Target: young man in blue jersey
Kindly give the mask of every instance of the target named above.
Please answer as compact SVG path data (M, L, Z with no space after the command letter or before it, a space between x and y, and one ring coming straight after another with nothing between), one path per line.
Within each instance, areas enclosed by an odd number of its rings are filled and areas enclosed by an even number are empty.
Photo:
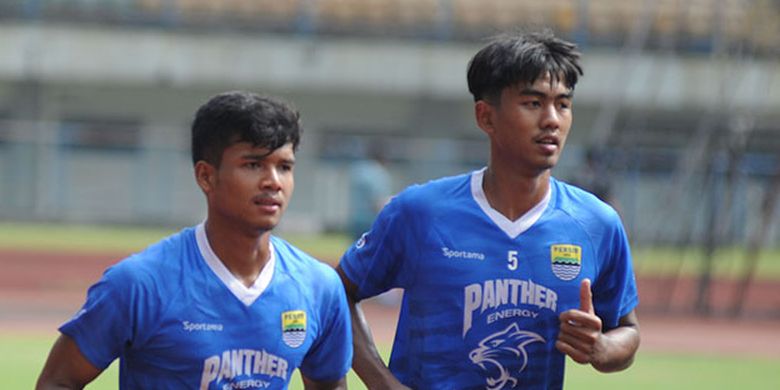
M352 350L349 311L344 290L335 271L270 233L280 220L293 193L295 154L300 138L299 113L275 99L244 92L229 92L213 97L197 111L192 127L192 154L195 178L207 200L207 219L201 224L181 231L109 268L98 283L90 288L83 308L59 329L62 334L55 343L38 381L38 389L81 388L99 375L115 359L120 358L120 389L285 389L294 370L299 367L306 389L346 389L345 376L351 364Z
M562 389L566 356L604 372L623 370L631 364L639 343L638 323L634 310L638 300L627 238L617 212L591 194L552 178L551 171L561 155L572 121L573 90L582 72L576 47L547 33L499 37L478 52L468 65L468 84L475 101L475 120L490 140L490 156L487 168L410 187L392 199L379 215L370 230L345 253L338 268L352 308L355 352L353 368L369 388L459 389L484 388ZM389 369L381 362L357 302L395 287L405 288Z

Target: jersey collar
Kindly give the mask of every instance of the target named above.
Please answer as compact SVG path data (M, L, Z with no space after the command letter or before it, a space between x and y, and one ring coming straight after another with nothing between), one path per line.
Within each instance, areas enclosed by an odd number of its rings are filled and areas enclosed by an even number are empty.
M242 282L231 273L213 251L208 241L203 222L196 227L196 240L200 252L207 265L222 282L244 305L249 306L260 296L270 283L274 272L276 255L272 244L269 239L270 258L254 282L251 287L246 287Z
M493 223L512 239L516 238L521 234L529 229L535 222L539 220L550 202L552 190L552 184L549 188L543 199L527 212L516 220L512 221L496 210L492 208L488 202L482 186L484 174L486 167L471 173L471 191L474 199L481 209L489 218Z

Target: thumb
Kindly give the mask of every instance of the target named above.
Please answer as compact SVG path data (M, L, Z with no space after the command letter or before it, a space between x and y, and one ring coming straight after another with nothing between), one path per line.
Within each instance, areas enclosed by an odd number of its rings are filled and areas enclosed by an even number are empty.
M595 314L592 302L591 281L587 278L582 280L580 288L580 310L591 314Z

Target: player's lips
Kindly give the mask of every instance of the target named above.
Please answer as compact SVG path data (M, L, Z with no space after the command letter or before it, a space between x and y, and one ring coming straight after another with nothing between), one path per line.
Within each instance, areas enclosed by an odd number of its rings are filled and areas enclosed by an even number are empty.
M546 136L537 137L535 140L536 143L542 144L555 145L557 146L559 143L559 139L557 136L551 135L544 135Z
M265 210L270 211L275 211L282 207L283 203L282 201L274 197L264 196L257 196L253 198L253 203L258 206Z
M554 153L558 148L560 144L560 141L558 137L554 135L545 135L535 139L535 143L541 147L545 151L549 153Z

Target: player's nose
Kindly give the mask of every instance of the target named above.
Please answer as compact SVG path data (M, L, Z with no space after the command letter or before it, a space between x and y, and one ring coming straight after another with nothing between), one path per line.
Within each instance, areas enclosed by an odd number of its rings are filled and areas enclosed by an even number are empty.
M542 111L542 115L540 119L540 128L547 130L555 130L560 127L561 119L561 115L556 108L554 104L547 104Z
M260 181L260 187L264 189L275 190L281 189L281 184L282 180L280 172L273 167L268 167L263 174Z

